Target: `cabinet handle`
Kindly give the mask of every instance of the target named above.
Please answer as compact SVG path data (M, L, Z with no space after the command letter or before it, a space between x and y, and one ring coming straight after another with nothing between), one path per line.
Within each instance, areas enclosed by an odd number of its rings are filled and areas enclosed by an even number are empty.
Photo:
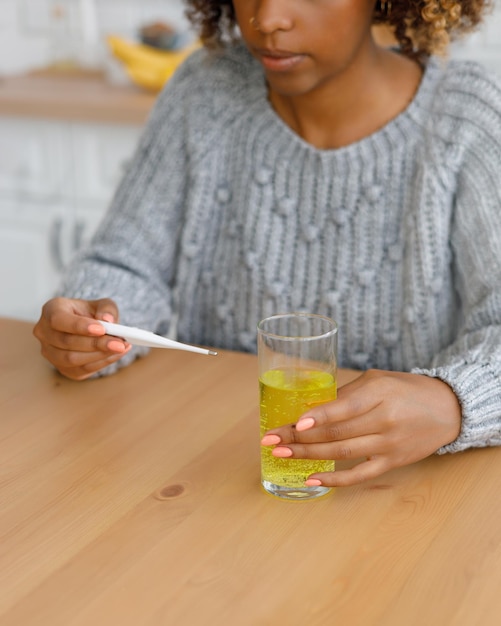
M82 220L78 220L75 224L74 228L73 239L73 245L74 251L78 251L82 246L84 237L85 229L85 222Z
M49 235L50 251L50 256L54 267L58 272L62 272L64 268L64 263L62 258L61 245L61 236L63 224L63 219L59 217L54 219L51 226Z

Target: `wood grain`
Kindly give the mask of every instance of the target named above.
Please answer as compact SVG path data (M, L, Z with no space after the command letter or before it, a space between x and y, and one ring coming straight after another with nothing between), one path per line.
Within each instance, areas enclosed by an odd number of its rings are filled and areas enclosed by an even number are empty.
M28 323L0 319L0 626L82 626L87 624L133 626L229 624L239 626L291 624L317 626L345 623L367 626L449 626L498 625L501 608L501 550L499 482L501 474L501 450L494 448L438 457L390 473L364 485L339 490L315 502L287 502L265 494L259 486L259 460L256 359L251 355L223 351L215 358L174 351L156 351L112 377L77 384L58 375L42 359Z

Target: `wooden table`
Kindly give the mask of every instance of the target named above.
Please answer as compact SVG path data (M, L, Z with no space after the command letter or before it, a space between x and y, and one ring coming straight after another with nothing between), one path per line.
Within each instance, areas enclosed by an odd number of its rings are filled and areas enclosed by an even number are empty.
M444 626L499 625L501 617L501 449L486 449L433 458L356 487L341 489L325 498L309 502L282 501L262 492L259 482L259 461L256 362L252 355L224 352L217 357L158 350L113 377L78 383L60 377L43 361L29 324L0 319L0 626L99 626L257 626L261 625Z

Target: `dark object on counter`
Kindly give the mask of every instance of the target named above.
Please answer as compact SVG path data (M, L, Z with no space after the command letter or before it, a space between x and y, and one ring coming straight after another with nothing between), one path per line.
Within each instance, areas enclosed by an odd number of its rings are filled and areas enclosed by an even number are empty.
M187 44L187 34L179 32L170 25L163 22L156 22L142 27L139 32L141 43L148 45L155 48L166 50L176 50L181 48Z

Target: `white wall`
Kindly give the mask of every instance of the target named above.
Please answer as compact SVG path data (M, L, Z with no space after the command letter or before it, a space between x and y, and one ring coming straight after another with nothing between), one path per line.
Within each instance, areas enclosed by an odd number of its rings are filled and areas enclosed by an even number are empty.
M479 30L469 35L462 41L455 43L452 48L452 54L454 57L467 58L477 60L483 63L493 71L501 75L501 0L495 0L492 12L486 16L483 24Z

